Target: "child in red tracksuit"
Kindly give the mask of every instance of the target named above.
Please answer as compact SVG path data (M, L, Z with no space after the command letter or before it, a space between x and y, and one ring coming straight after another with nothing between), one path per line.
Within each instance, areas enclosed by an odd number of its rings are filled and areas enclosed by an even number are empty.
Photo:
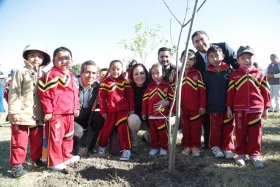
M156 108L153 105L163 100L168 100L170 104L173 99L173 90L169 83L165 79L164 81L165 75L165 68L161 63L157 63L152 65L150 72L153 80L153 82L148 85L145 92L143 97L142 108L142 112L141 112L143 120L146 120L147 115L148 115L151 137L151 143L150 145L151 149L149 153L152 156L156 155L160 149L160 155L167 155L168 145L167 125L166 120L166 116L168 116L169 110L168 106L162 109L162 107Z
M59 47L54 51L53 60L54 67L40 78L38 93L43 107L45 126L45 131L48 147L48 151L47 164L50 169L58 171L66 168L66 165L79 160L79 156L73 156L72 153L73 146L74 120L74 116L78 116L80 108L78 92L78 81L69 70L72 63L72 53L67 47Z
M187 156L191 152L194 157L200 157L200 152L199 148L201 145L202 121L202 115L205 114L206 102L206 93L203 81L200 72L196 70L193 66L196 62L194 50L189 50L188 54L186 57L187 61L186 62L185 70L182 82L181 97L181 123L183 136L181 141L183 149L182 154ZM172 85L174 89L176 82L176 78L175 76ZM184 55L185 51L183 51L181 57L180 61ZM175 106L172 111L175 112Z
M228 118L227 116L226 98L229 80L230 76L233 71L226 63L222 62L224 55L222 49L216 45L212 45L207 51L207 58L210 63L206 70L203 74L204 83L206 88L207 96L207 106L206 111L210 117L210 131L209 146L216 157L224 157L228 159L233 158L233 154L231 150L235 149L234 148L233 139L232 140L234 126L233 119Z
M133 92L132 88L127 80L122 76L123 70L123 65L121 61L117 60L113 60L110 64L110 66L105 76L102 80L100 86L98 96L99 99L100 113L103 117L105 121L104 125L100 132L99 137L99 144L98 155L105 155L105 149L108 144L108 140L112 133L115 126L117 126L118 133L120 134L120 146L122 150L122 154L119 160L127 161L130 159L131 153L131 147L130 136L127 121L128 114L133 114L134 112ZM108 72L110 74L107 78Z
M258 69L253 66L254 54L255 54L252 48L248 46L240 46L237 52L237 61L240 65L239 69L235 70L231 75L227 93L227 114L229 118L233 118L232 109L233 108L235 116L235 124L236 146L235 152L239 155L235 159L235 163L239 165L245 165L245 159L247 153L253 165L258 168L262 168L264 167L263 163L259 159L261 148L262 126L261 118L267 119L270 98L269 87L266 75Z

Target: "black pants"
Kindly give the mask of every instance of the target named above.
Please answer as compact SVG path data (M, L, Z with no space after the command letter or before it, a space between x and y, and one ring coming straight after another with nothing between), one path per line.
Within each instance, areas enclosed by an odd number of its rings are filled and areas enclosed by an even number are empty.
M209 146L209 142L210 130L210 120L209 113L208 115L207 113L203 115L203 119L202 123L204 134L203 132L204 142L204 147L205 145Z

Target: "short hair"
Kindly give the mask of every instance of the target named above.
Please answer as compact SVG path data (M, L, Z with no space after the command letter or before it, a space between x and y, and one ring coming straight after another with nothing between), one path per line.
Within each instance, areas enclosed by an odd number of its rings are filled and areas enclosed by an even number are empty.
M91 60L89 60L85 62L81 65L81 71L80 71L82 74L88 65L92 65L97 66L95 62Z
M55 57L59 51L68 51L70 53L71 59L72 57L72 52L70 51L71 50L65 47L62 46L60 47L55 50L53 54L53 58L55 58Z
M167 76L167 72L166 69L164 65L158 62L156 63L155 63L151 66L150 70L150 74L149 72L151 80L153 80L152 77L152 69L157 67L161 67L162 68L162 72L165 73L165 76L163 76L163 80L167 81L168 83L169 81Z
M211 52L215 53L218 53L223 54L223 53L222 49L218 46L216 45L212 45L207 51L207 57Z
M194 59L196 59L195 52L191 49L189 49L188 55L194 56ZM185 49L181 54L181 60L185 54Z
M136 84L133 78L133 73L134 69L140 66L142 67L146 75L146 80L143 85L145 87L147 87L150 82L151 82L151 78L150 77L147 69L144 65L139 63L140 64L136 64L132 66L129 72L129 76L131 80L130 84L133 86L136 86Z
M121 64L123 68L123 63L119 60L114 60L110 62L109 67L110 67L115 63L121 63Z
M158 51L158 57L161 51L169 51L171 54L171 49L166 47L161 47Z
M129 70L132 66L132 64L134 61L137 65L137 61L134 59L132 59L129 63L128 68Z
M200 34L205 34L203 35L208 36L206 32L202 30L197 30L199 31L195 31L192 35L192 43L194 38L194 37Z
M258 64L259 63L255 62L254 61L253 66L255 66L255 68L258 68Z

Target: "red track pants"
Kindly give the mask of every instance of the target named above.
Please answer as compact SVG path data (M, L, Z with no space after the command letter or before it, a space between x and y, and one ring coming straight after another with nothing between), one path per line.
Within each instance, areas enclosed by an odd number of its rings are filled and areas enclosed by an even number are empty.
M211 113L210 116L210 148L217 146L223 150L232 150L234 149L233 138L232 140L234 125L234 119L230 119L228 118L226 113Z
M149 119L150 130L151 138L151 143L150 147L153 149L157 149L161 148L167 150L168 150L168 142L167 127L166 120L164 119Z
M239 111L235 112L235 121L236 147L235 151L237 155L243 154L247 154L250 156L256 156L260 155L261 149L262 126L261 117L261 113L255 113L247 114L243 111Z
M35 161L41 158L42 154L43 131L43 126L41 125L27 126L29 125L20 125L12 124L11 127L11 136L10 157L10 161L11 165L22 165L22 164L25 160L27 151L28 143L28 132L29 130L30 150L30 157L32 161Z
M108 145L108 141L113 131L115 125L116 127L117 125L117 129L120 136L120 146L122 150L125 149L129 150L130 148L131 150L131 144L129 131L127 123L128 112L126 111L121 111L117 112L108 112L108 118L105 120L104 125L100 132L99 137L99 143L98 143L100 147L105 147Z
M72 138L74 133L74 115L72 114L66 114L62 115L53 115L52 119L50 121L46 123L46 137L48 145L48 152L47 165L50 166L55 166L68 160L72 158L73 140Z
M182 147L201 147L201 143L202 123L202 117L198 112L198 110L193 110L183 109L182 112L183 112L181 116L181 123L183 136L181 141L182 145Z

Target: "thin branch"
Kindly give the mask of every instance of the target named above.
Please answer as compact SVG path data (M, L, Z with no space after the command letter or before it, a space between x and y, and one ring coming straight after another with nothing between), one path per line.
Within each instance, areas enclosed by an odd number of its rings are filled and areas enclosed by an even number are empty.
M180 25L182 26L181 22L180 22L170 9L168 5L166 4L165 0L163 0L164 3L169 10L170 12Z
M173 46L172 36L171 25L172 17L170 20L170 33L171 45Z
M204 0L204 1L200 6L197 11L198 12L202 6L203 6L206 1L207 0ZM182 26L184 27L193 19L191 18L187 23ZM172 15L173 15L173 14L172 13Z
M189 8L188 9L189 4L189 0L188 0L186 9L185 16L183 22L184 25L186 19L188 10ZM183 25L183 27L184 27L184 26Z

